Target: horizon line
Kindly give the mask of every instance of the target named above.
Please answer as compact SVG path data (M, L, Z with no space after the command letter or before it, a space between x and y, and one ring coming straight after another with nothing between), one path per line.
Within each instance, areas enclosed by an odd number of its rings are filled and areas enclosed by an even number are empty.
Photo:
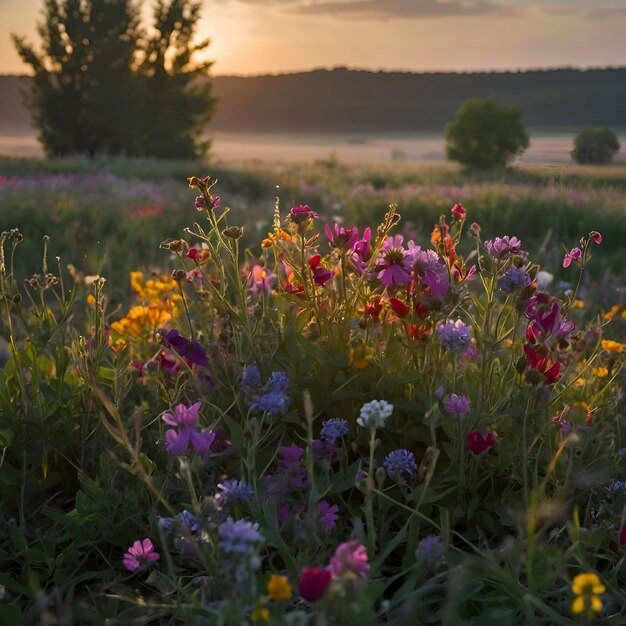
M341 64L329 66L315 66L303 69L270 71L255 73L234 73L212 74L209 78L255 78L289 76L325 71L330 72L341 70L358 73L391 74L434 75L442 75L507 74L516 74L561 71L601 71L626 69L626 64L616 65L581 66L567 65L502 69L431 70L398 69L390 68L376 68L356 67ZM0 72L0 76L7 77L33 77L32 73Z

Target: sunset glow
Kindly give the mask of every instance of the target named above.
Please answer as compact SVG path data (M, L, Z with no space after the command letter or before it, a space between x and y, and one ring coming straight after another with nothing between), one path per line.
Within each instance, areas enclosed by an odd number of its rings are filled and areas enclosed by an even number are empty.
M294 71L341 65L370 69L392 69L416 71L465 71L518 69L571 66L578 67L618 66L626 60L626 39L622 36L626 22L626 5L615 0L499 0L490 1L428 0L205 0L200 36L210 38L212 42L207 55L216 62L213 69L215 74L252 74ZM40 18L43 0L1 0L0 12L0 73L21 73L25 70L10 41L10 32L22 35L37 42L36 23ZM149 18L151 2L142 2L142 13Z

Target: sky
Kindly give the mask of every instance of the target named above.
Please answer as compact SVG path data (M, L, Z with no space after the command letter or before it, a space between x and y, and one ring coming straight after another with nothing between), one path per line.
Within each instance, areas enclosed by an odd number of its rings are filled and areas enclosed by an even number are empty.
M345 66L369 70L450 71L516 70L555 67L601 67L626 65L626 0L204 0L198 38L210 37L209 57L214 60L213 73L247 75L288 72L324 67ZM31 42L37 42L36 25L41 19L42 0L0 0L0 73L25 73L27 69L14 50L9 34L25 35ZM147 21L152 2L140 2Z

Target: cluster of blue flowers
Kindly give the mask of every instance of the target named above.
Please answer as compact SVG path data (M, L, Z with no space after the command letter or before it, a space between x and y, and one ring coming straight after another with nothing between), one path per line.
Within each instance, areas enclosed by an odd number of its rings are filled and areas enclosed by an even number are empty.
M231 555L250 555L254 553L259 545L265 540L259 529L259 524L250 522L246 520L239 520L235 521L232 517L228 517L226 521L219 525L218 530L218 534L220 538L220 547L224 553Z
M403 474L408 474L411 478L414 474L414 472L417 468L414 458L414 454L406 449L398 449L388 454L383 463L383 464L389 475L395 478L401 478Z
M348 434L349 430L349 426L347 420L339 418L332 418L322 423L322 428L320 431L320 439L335 445L339 439Z
M254 495L254 491L252 487L241 480L231 479L227 479L217 485L219 491L216 495L216 499L219 501L220 505L228 505L240 502L246 502L251 500Z
M464 352L471 345L472 335L470 327L458 318L456 321L447 320L447 322L439 324L437 327L438 338L441 345L458 353Z
M501 288L504 293L509 294L521 291L531 284L531 279L523 267L510 266L506 271L501 281Z
M265 385L262 385L262 379L259 371L256 365L253 364L245 367L240 380L243 393L249 400L249 406L251 410L272 415L278 415L286 412L291 404L291 400L286 393L290 385L290 381L284 372L273 372Z

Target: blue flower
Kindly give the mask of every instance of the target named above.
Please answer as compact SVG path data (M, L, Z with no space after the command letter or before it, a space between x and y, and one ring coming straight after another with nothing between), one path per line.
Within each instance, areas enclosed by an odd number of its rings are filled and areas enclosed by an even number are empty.
M339 418L332 418L322 423L322 428L320 432L320 439L328 442L334 444L342 437L348 434L349 430L349 426L347 420Z
M262 543L264 539L263 535L259 532L259 524L250 522L245 520L239 520L235 521L232 517L227 517L229 518L218 527L218 534L221 539L220 544L221 549L227 554L244 555L251 555L256 549L258 544Z
M437 330L439 341L443 347L450 349L458 353L464 352L471 345L472 335L470 327L459 319L455 321L448 321L437 326Z
M243 502L251 500L254 494L253 488L242 481L238 481L235 479L228 479L218 484L217 486L220 492L217 494L217 498L221 504L228 505L237 502Z
M401 477L403 473L408 474L411 478L414 472L417 468L413 453L405 449L398 449L388 454L383 463L384 466L390 476L395 477Z
M256 365L252 364L245 367L242 373L240 381L242 386L244 387L244 392L248 393L253 392L256 388L260 386L262 381L260 373Z
M502 279L501 284L502 290L507 294L509 294L520 291L531 284L530 276L526 273L525 269L512 266L507 269Z
M432 567L444 559L445 553L445 546L441 538L435 535L430 535L419 542L416 552L416 559L428 567Z

